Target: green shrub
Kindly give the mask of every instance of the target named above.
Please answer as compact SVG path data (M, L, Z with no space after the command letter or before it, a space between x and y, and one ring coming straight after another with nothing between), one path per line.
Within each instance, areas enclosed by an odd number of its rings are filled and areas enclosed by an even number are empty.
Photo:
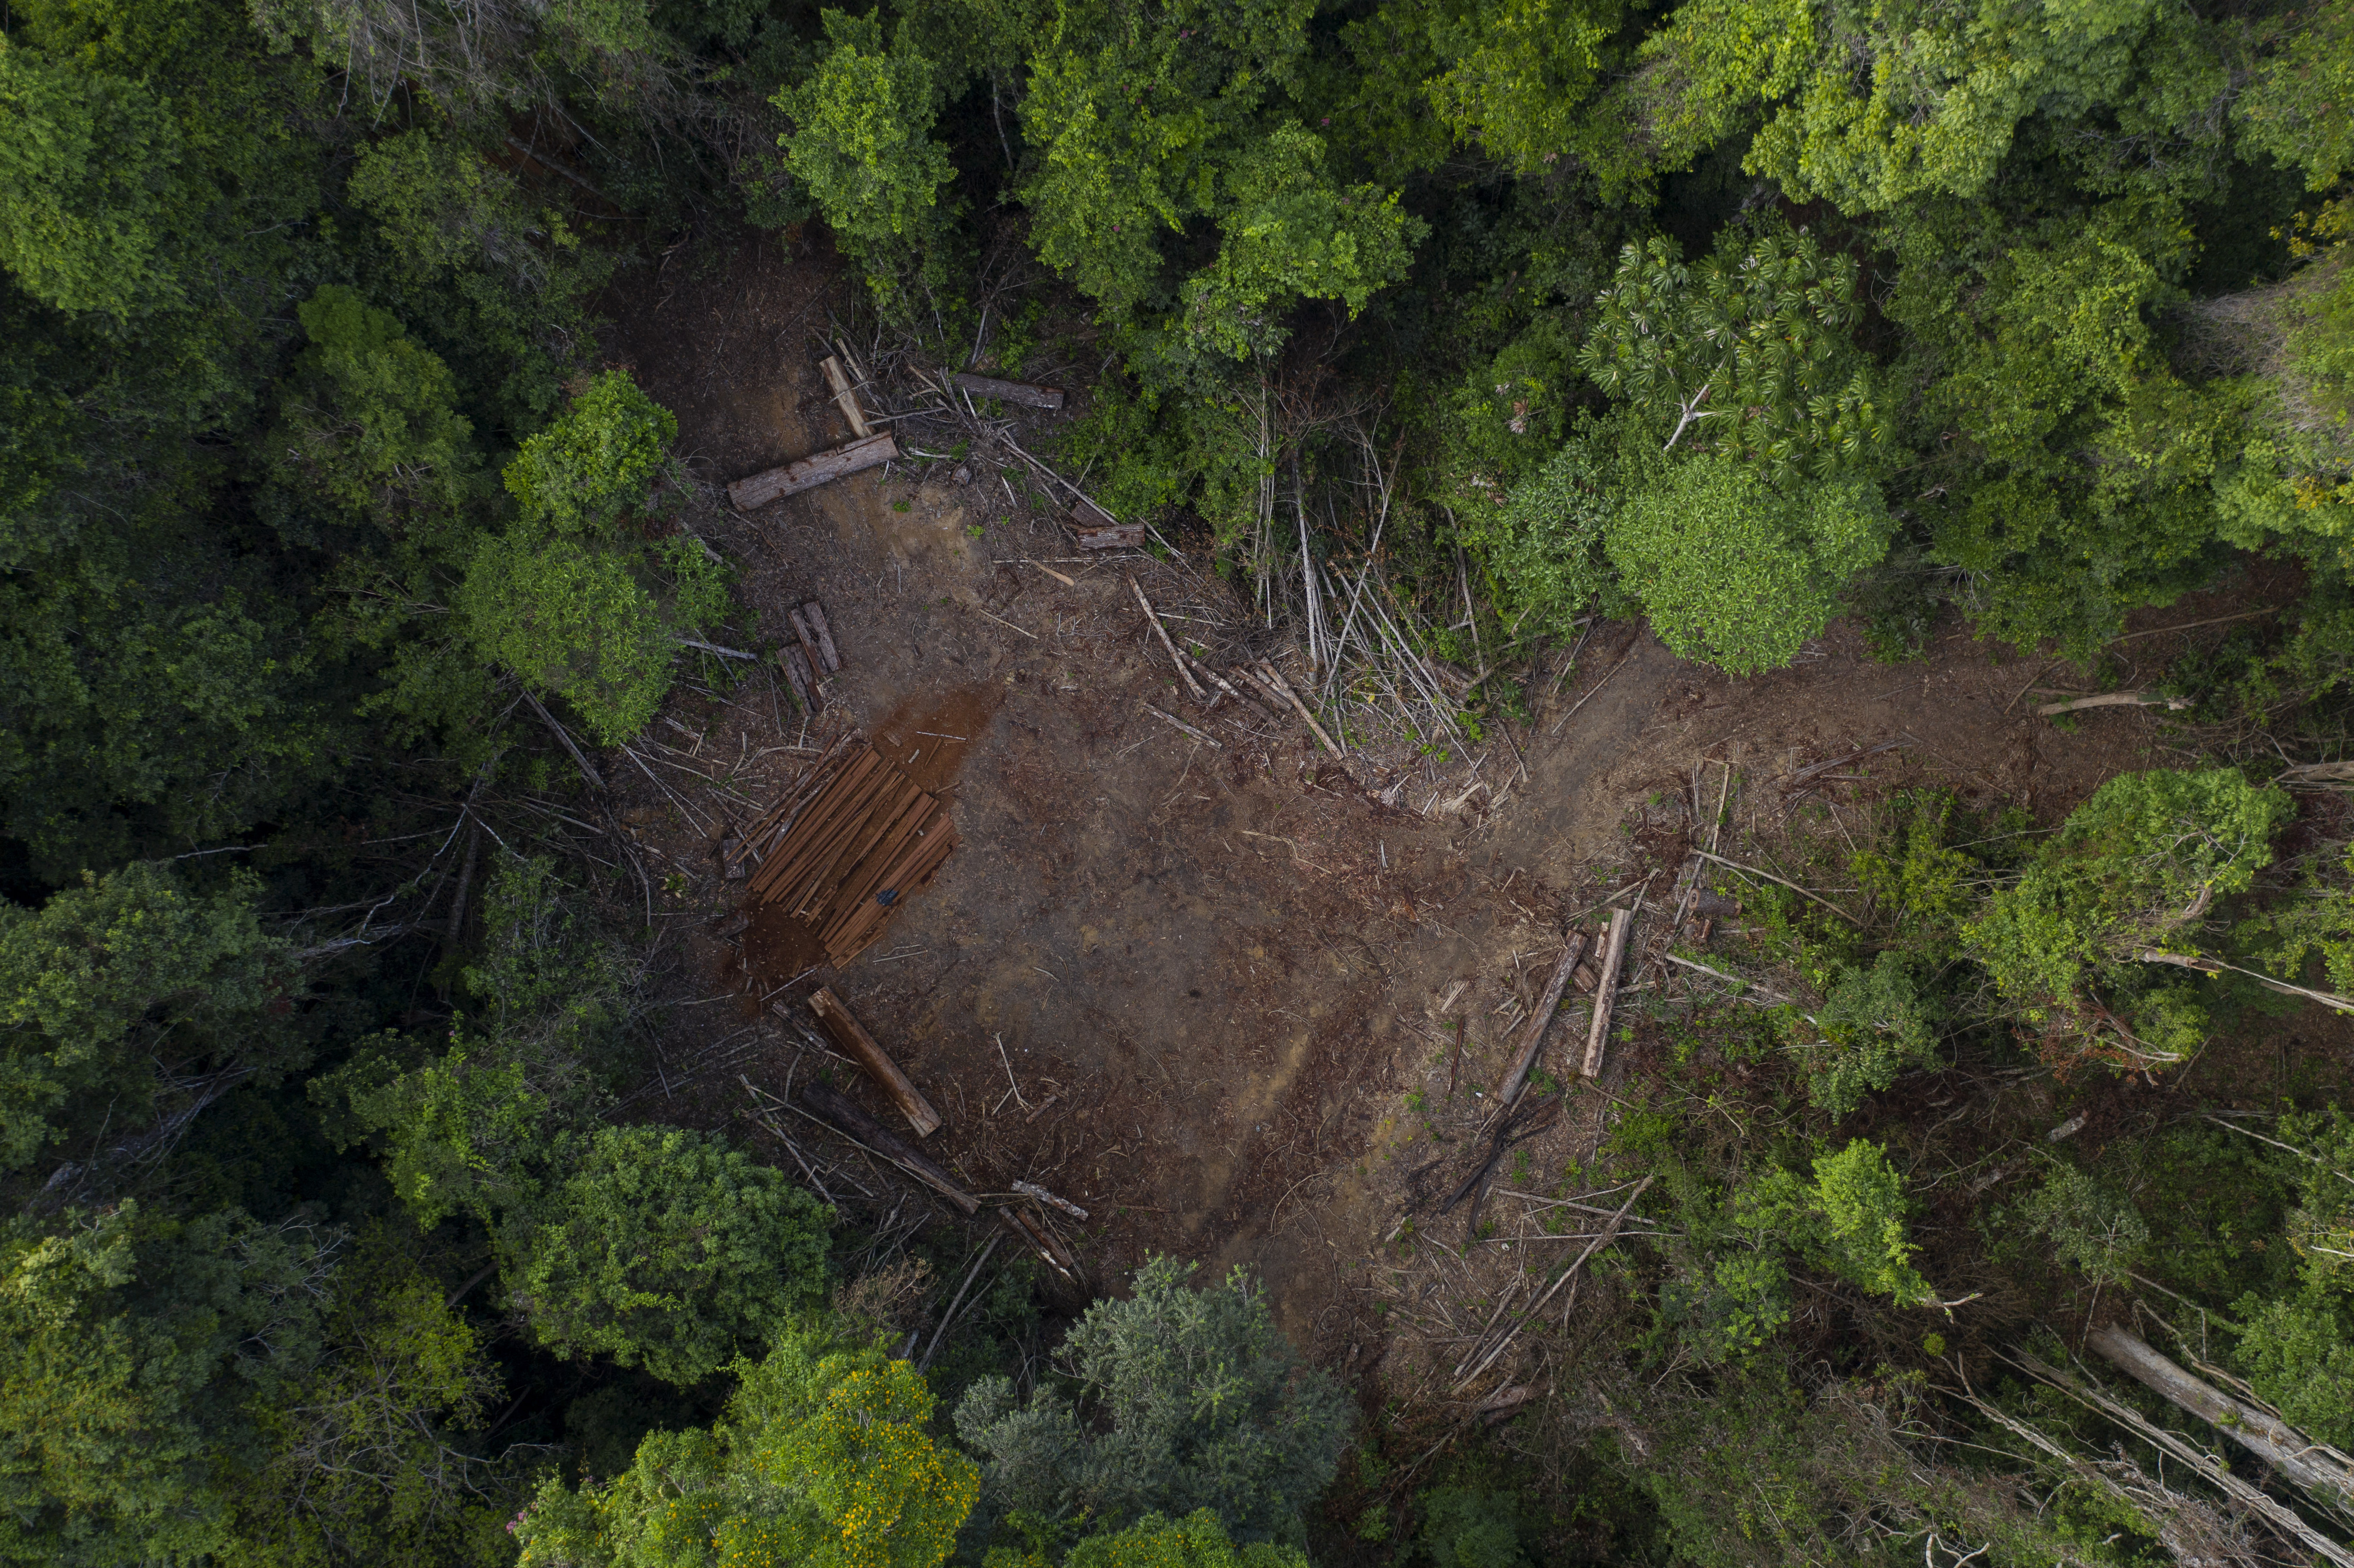
M2150 1240L2150 1229L2127 1197L2078 1168L2056 1164L2020 1205L2020 1216L2031 1231L2050 1240L2054 1256L2101 1284L2122 1285Z
M1150 1513L1182 1515L1210 1509L1239 1542L1299 1538L1301 1512L1328 1484L1349 1441L1352 1414L1346 1392L1331 1376L1302 1365L1239 1269L1221 1286L1195 1291L1184 1283L1193 1266L1157 1257L1135 1273L1130 1298L1098 1300L1066 1337L1058 1359L1076 1385L1076 1401L1043 1387L1021 1408L1007 1379L984 1379L969 1391L956 1411L957 1430L967 1445L989 1457L984 1492L993 1505L1056 1519L1080 1510L1103 1525L1123 1525Z
M2026 1022L2051 1038L2075 1038L2077 1049L2121 1048L2142 1059L2178 1059L2203 1033L2204 1014L2192 991L2174 978L2153 978L2137 957L2146 950L2182 950L2217 897L2244 892L2272 858L2270 839L2295 810L2285 791L2252 785L2236 768L2194 772L2158 769L2112 779L2074 811L2052 839L2040 846L2016 884L1995 892L1961 933L1971 952ZM2095 983L2108 995L2096 1002Z
M504 470L504 482L527 520L560 534L606 535L628 513L648 509L648 487L664 471L677 430L676 418L641 390L624 370L610 370L595 377L557 420L525 440L517 455Z
M1681 657L1711 662L1740 676L1786 665L1840 609L1840 596L1850 576L1882 557L1893 525L1876 484L1859 476L1775 482L1756 465L1730 455L1713 454L1629 463L1617 514L1606 535L1607 555L1663 642Z
M1840 965L1818 1016L1824 1042L1806 1054L1807 1090L1811 1102L1838 1118L1853 1110L1867 1093L1887 1089L1905 1069L1937 1065L1937 1001L1923 991L1909 958L1894 950L1882 950L1869 968Z

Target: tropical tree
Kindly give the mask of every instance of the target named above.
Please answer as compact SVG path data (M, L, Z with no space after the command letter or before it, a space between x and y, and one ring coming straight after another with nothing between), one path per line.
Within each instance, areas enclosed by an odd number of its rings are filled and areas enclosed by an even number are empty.
M2190 772L2164 768L2123 775L2102 786L2039 851L2015 883L1990 895L1981 915L1962 927L1963 939L2021 1020L2056 1051L2116 1053L2143 1063L2179 1060L2203 1034L2207 1014L2194 990L2180 982L2152 979L2151 960L2199 951L2194 938L2218 898L2245 892L2272 859L2271 840L2295 809L2285 791L2253 785L2235 768Z
M169 864L136 863L57 893L37 911L0 902L0 1173L20 1170L53 1151L72 1155L67 1169L41 1175L54 1202L90 1186L109 1193L122 1169L168 1145L203 1109L240 1081L273 1081L307 1063L309 1034L295 1009L306 985L292 944L263 929L256 909L260 883L241 874L210 895L191 890Z
M983 1488L991 1505L1058 1521L1083 1516L1095 1524L1124 1526L1151 1513L1185 1516L1207 1508L1240 1542L1298 1538L1301 1510L1331 1479L1352 1424L1346 1393L1329 1375L1303 1367L1239 1269L1218 1287L1197 1290L1187 1286L1191 1266L1160 1257L1136 1272L1129 1298L1097 1302L1066 1337L1058 1357L1076 1387L1076 1400L1044 1387L1019 1406L1007 1379L982 1379L968 1392L955 1412L959 1435L989 1459Z
M656 1433L646 1439L628 1471L608 1482L570 1489L550 1478L514 1526L524 1568L932 1568L946 1558L974 1501L979 1478L973 1463L925 1435L935 1400L913 1366L874 1349L846 1350L828 1343L821 1330L787 1331L760 1362L738 1364L741 1381L723 1419L710 1429Z

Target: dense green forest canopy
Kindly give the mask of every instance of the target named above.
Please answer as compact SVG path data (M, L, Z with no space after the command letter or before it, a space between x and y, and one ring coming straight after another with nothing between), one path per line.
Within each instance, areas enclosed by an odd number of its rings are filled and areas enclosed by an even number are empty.
M484 830L486 788L562 790L647 723L733 608L727 561L684 524L676 419L598 352L602 291L672 247L832 243L889 332L1010 375L1053 336L1103 366L1064 451L1114 512L1184 532L1276 620L1303 564L1371 552L1366 472L1396 488L1383 547L1404 590L1464 597L1435 651L1521 659L1597 615L1642 617L1674 652L1742 675L1784 665L1843 612L1901 660L1939 619L2086 660L2137 610L2221 582L2254 555L2293 561L2306 598L2186 677L2183 700L2334 761L2354 659L2354 7L2340 0L1857 5L1849 0L899 0L857 12L752 0L5 0L0 21L0 1554L37 1563L751 1563L1297 1566L1312 1525L1340 1552L1490 1568L1558 1560L2153 1562L2199 1550L2214 1509L2144 1478L2085 1410L2020 1384L1956 1402L1926 1387L1956 1298L2146 1281L2215 1322L2217 1367L2323 1442L2354 1446L2354 1133L2332 1104L2295 1097L2265 1133L2203 1124L2105 1164L2055 1145L2026 1190L1954 1220L1983 1244L1923 1243L1919 1168L1839 1126L1909 1072L1957 1058L2160 1075L2280 994L2220 970L2354 991L2347 852L2271 784L2285 747L2115 779L2054 832L1908 798L1839 874L1872 890L1869 927L1787 900L1777 949L1819 995L1720 1022L1725 1052L1796 1062L1772 1156L1720 1163L1662 1113L1629 1121L1619 1150L1658 1171L1679 1232L1629 1296L1626 1399L1669 1456L1588 1433L1554 1475L1479 1463L1414 1483L1410 1524L1317 1511L1398 1462L1334 1382L1299 1362L1246 1280L1196 1283L1159 1264L1069 1329L1047 1373L1013 1346L1039 1324L1019 1280L990 1298L982 1333L928 1374L838 1304L850 1242L826 1203L715 1133L613 1119L650 1024L645 948L539 847ZM1777 1339L1802 1289L1838 1296L1865 1358L1818 1380ZM1935 1398L1951 1453L1907 1468Z

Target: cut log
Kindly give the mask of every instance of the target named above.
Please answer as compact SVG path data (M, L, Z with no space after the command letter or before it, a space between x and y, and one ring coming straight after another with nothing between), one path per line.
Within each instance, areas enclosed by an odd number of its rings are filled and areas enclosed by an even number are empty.
M2354 998L2298 986L2277 979L2204 956L2179 954L2158 949L2137 949L2133 955L2137 961L2174 966L2211 974L2229 971L2244 975L2275 992L2305 998L2340 1012L2354 1012Z
M2126 1330L2112 1327L2096 1329L2086 1337L2085 1345L2180 1409L2204 1419L2325 1504L2338 1508L2354 1507L2354 1471L2335 1450L2317 1446L2280 1419L2204 1383Z
M1126 579L1134 596L1146 615L1149 624L1172 662L1185 685L1196 699L1206 704L1209 700L1208 694L1188 668L1153 607L1130 574Z
M801 607L804 618L814 633L825 673L838 673L842 667L842 661L831 633L829 623L821 603L812 599Z
M1574 973L1589 942L1584 932L1569 938L1524 1035L1521 1054L1498 1093L1499 1102L1509 1107L1520 1098L1540 1056L1545 1037Z
M788 609L788 621L796 637L814 686L820 673L827 667L811 628L801 608Z
M1078 1266L1076 1259L1044 1224L1009 1206L999 1205L997 1213L1001 1222L1067 1281L1075 1285L1079 1283Z
M928 1136L941 1125L941 1118L914 1084L828 988L820 987L810 996L809 1006L837 1043L890 1095L919 1138Z
M1197 727L1180 720L1148 702L1143 706L1180 732L1215 749L1223 750L1223 744Z
M1320 743L1335 757L1344 755L1341 749L1323 729L1301 698L1269 662L1260 661L1256 668L1272 690L1284 698L1303 720Z
M1145 529L1142 524L1116 524L1097 527L1079 527L1075 529L1078 548L1087 551L1124 548L1142 548L1145 542Z
M1240 678L1254 701L1266 709L1269 715L1280 721L1291 715L1290 706L1254 671L1246 664L1238 664L1231 667L1229 673Z
M1060 388L1005 380L966 373L951 375L950 379L956 386L976 396L990 397L1022 406L1053 411L1059 411L1064 407L1065 394Z
M745 478L728 486L729 502L740 512L751 512L772 502L896 459L899 454L894 436L887 431Z
M2073 711L2109 706L2162 706L2170 711L2177 711L2193 706L2191 699L2151 694L2131 693L2110 693L2040 705L2036 711L2040 716L2052 716Z
M1587 1079L1596 1078L1600 1073L1621 965L1633 916L1629 910L1613 910L1606 941L1601 973L1597 981L1587 1044L1581 1072Z
M814 676L799 647L789 646L779 650L776 656L777 663L786 678L800 706L811 715L822 711L816 692Z
M1234 697L1239 705L1245 702L1243 694L1189 652L1181 650L1181 654L1188 667L1200 678L1207 680L1227 696Z
M1442 1217L1482 1188L1507 1149L1550 1129L1558 1119L1564 1101L1559 1095L1553 1095L1503 1113L1490 1132L1489 1149L1435 1212ZM1475 1227L1479 1201L1474 1201L1472 1214L1467 1224L1467 1234Z
M536 696L526 688L520 694L546 727L555 735L592 788L600 792L608 788L599 773L590 763L573 738L567 729L548 712Z
M865 440L873 433L840 360L831 355L822 361L821 366L837 406L844 415L857 439Z
M1090 1217L1087 1210L1056 1195L1042 1186L1023 1181L1016 1181L1011 1183L1011 1190L1043 1203L1061 1210L1083 1222Z
M873 1152L897 1164L941 1193L968 1216L978 1213L980 1202L956 1184L946 1171L893 1134L833 1086L822 1081L809 1084L799 1091L799 1097L811 1113Z

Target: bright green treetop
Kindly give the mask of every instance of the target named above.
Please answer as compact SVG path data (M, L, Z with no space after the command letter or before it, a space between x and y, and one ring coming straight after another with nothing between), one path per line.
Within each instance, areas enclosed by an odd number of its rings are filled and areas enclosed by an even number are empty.
M1854 266L1845 256L1825 253L1810 235L1770 228L1750 244L1733 234L1716 254L1688 267L1671 238L1625 249L1616 276L1596 300L1595 324L1579 356L1579 366L1603 391L1631 405L1666 450L1686 444L1743 454L1774 471L1819 474L1870 461L1885 435L1869 369L1848 335L1859 317Z
M1736 457L1715 453L1627 465L1636 487L1623 500L1606 535L1606 553L1663 641L1681 657L1707 661L1742 676L1786 665L1840 608L1839 595L1853 574L1882 558L1893 524L1877 487L1862 477L1773 482L1756 465Z
M865 262L877 287L921 259L937 240L938 192L956 174L945 147L928 135L942 99L938 68L911 45L904 30L896 48L885 48L880 17L827 9L821 14L827 47L815 72L800 85L781 88L771 101L792 120L794 129L780 139L788 167L816 201L844 249Z
M663 472L677 429L676 417L649 397L623 370L610 370L597 376L575 397L566 413L525 441L503 473L505 485L528 519L560 534L606 535L628 513L648 507L648 488Z
M979 1478L971 1462L925 1436L934 1398L910 1362L887 1360L880 1351L830 1351L820 1334L784 1332L764 1361L737 1365L743 1380L723 1420L711 1430L655 1434L645 1440L630 1469L612 1481L571 1491L551 1478L516 1527L524 1568L931 1568L945 1559L975 1499Z
M1808 1182L1787 1171L1776 1171L1741 1194L1741 1202L1756 1223L1790 1242L1810 1260L1870 1292L1908 1306L1935 1302L1936 1293L1911 1265L1916 1247L1910 1242L1904 1184L1879 1145L1858 1138L1840 1150L1819 1155L1813 1161L1814 1179Z
M764 1342L784 1329L823 1285L831 1211L772 1167L756 1163L718 1137L687 1129L606 1126L565 1147L558 1160L570 1173L550 1181L541 1205L510 1220L501 1244L508 1297L541 1343L567 1356L605 1355L674 1383L694 1384L725 1367L741 1344Z
M2181 950L2217 897L2244 892L2272 858L2271 839L2295 810L2285 791L2253 785L2236 768L2190 771L2155 769L2114 778L2074 811L2014 884L1991 895L1981 916L1963 927L1963 937L2004 996L2024 1006L2027 1019L2058 1028L2073 1019L2088 1027L2105 1014L2102 991L2137 981L2136 954L2146 949Z

